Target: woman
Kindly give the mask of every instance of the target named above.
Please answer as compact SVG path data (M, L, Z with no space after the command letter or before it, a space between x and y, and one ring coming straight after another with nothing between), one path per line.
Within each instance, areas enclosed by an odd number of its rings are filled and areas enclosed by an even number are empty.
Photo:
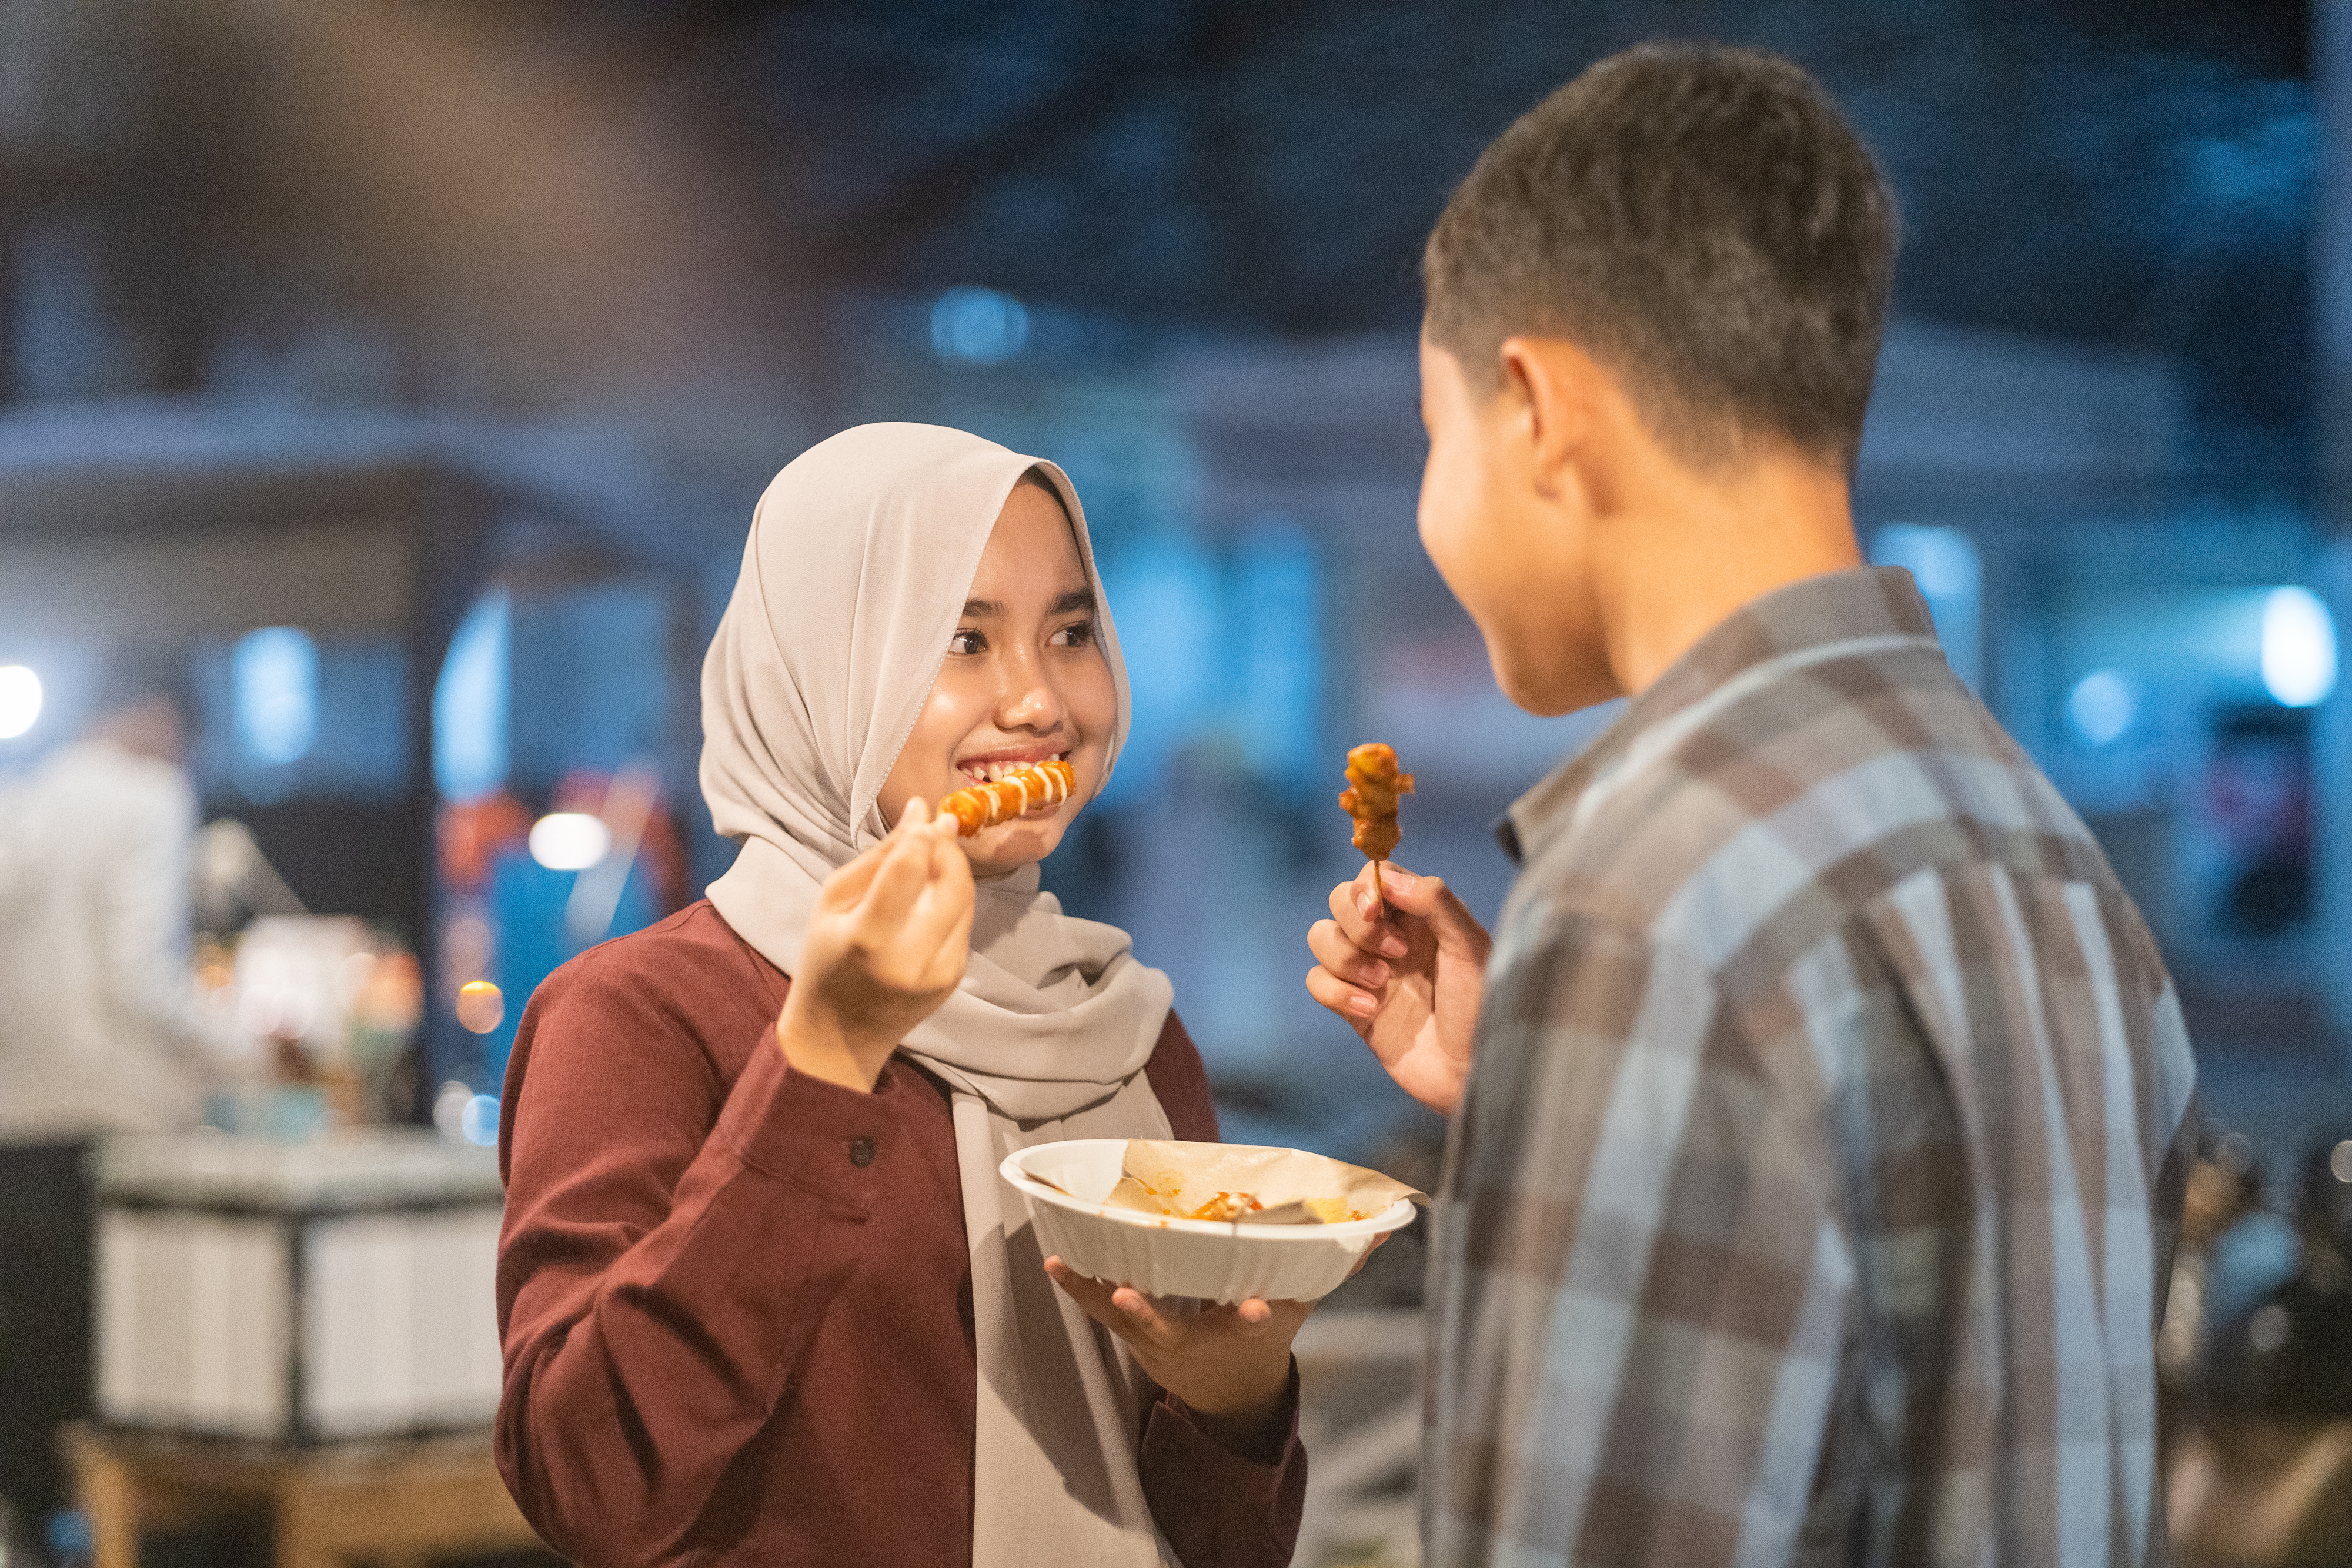
M777 476L756 511L740 581L705 664L703 785L718 826L743 849L703 904L566 965L531 999L509 1065L500 1147L509 1186L499 1288L507 1369L498 1452L509 1488L549 1542L581 1563L1276 1564L1289 1560L1306 1476L1288 1347L1307 1308L1255 1301L1189 1315L1041 1260L1023 1201L996 1175L1011 1149L1071 1136L1216 1136L1201 1061L1171 1011L1166 977L1135 962L1123 932L1062 915L1035 868L1108 776L1129 723L1127 683L1076 494L1058 468L950 429L895 423L853 429L808 451ZM1068 802L960 840L929 802L991 772L1057 755L1076 775Z

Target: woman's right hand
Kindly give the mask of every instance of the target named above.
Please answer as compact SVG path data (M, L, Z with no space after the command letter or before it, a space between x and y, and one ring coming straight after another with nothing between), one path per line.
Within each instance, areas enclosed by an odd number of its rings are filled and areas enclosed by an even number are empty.
M1400 1086L1425 1105L1449 1115L1458 1104L1471 1067L1473 1039L1491 940L1488 934L1440 878L1415 875L1382 862L1376 894L1371 862L1355 880L1334 888L1329 901L1333 918L1318 922L1308 930L1308 946L1319 962L1305 982L1315 999L1351 1024Z
M938 1008L961 982L966 967L975 895L969 861L958 844L956 819L933 815L928 803L918 798L886 840L835 872L824 883L805 931L801 960L777 1025L779 1044L793 1071L861 1092L870 1092L886 1061L908 1032Z

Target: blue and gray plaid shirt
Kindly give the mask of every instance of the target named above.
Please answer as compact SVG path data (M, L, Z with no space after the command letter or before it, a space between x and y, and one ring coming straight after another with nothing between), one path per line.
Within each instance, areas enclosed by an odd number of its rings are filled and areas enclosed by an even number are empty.
M2193 1067L2175 995L2153 942L2084 824L1950 671L1907 574L1888 568L1819 577L1768 595L1714 631L1509 815L1524 870L1496 931L1471 1083L1453 1133L1432 1269L1433 1371L1423 1507L1431 1564L2144 1563L2164 1559L2152 1348L2191 1144Z

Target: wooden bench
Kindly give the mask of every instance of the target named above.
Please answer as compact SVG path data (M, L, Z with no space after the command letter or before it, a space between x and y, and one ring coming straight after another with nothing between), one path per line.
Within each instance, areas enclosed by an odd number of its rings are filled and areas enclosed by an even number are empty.
M266 1513L273 1524L276 1568L341 1568L358 1559L393 1568L418 1568L435 1557L539 1547L538 1539L515 1506L495 1468L488 1433L296 1448L77 1426L64 1436L93 1537L94 1568L137 1568L143 1532L184 1528L241 1513Z

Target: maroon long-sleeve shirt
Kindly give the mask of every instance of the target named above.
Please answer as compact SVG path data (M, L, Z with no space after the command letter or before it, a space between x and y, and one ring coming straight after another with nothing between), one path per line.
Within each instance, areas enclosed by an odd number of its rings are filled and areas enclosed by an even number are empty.
M500 1469L524 1512L551 1545L581 1563L954 1564L971 1561L976 1362L971 1281L950 1103L936 1082L896 1058L866 1095L791 1072L771 1032L790 982L704 904L574 959L540 988L523 1016L509 1069L500 1138L509 1193L497 1287L506 1370L496 1445ZM1293 1379L1291 1431L1278 1452L1236 1453L1210 1436L1172 1395L1152 1406L1142 1435L1141 1479L1153 1515L1188 1568L1275 1568L1291 1557L1305 1488ZM1146 1071L1179 1139L1215 1139L1215 1118L1198 1052L1171 1014Z

